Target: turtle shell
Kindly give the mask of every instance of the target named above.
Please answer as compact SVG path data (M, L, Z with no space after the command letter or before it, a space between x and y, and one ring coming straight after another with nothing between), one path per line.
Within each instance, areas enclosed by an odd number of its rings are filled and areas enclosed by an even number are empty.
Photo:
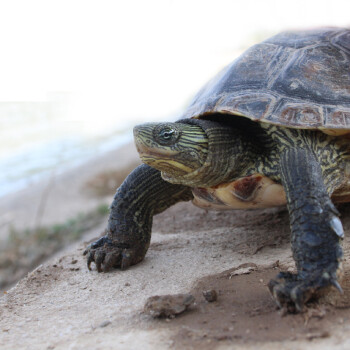
M325 28L308 31L284 32L250 48L201 89L185 112L182 118L197 118L216 113L221 113L244 116L252 120L264 122L288 127L308 129L320 129L328 134L338 135L350 133L350 29Z

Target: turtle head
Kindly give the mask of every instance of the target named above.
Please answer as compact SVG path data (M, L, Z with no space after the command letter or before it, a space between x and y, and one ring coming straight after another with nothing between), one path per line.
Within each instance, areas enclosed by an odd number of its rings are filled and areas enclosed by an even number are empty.
M174 178L180 177L193 172L200 168L204 163L206 159L208 151L208 139L206 134L200 126L181 123L148 123L139 125L134 128L134 140L141 159L145 163L161 171L164 176Z
M201 119L183 119L175 123L150 123L139 125L134 128L135 143L141 159L146 164L161 171L163 179L171 183L194 187L211 187L246 175L248 166L255 164L256 152L261 152L261 148L255 145L256 141L239 128L234 127L224 121L216 121Z

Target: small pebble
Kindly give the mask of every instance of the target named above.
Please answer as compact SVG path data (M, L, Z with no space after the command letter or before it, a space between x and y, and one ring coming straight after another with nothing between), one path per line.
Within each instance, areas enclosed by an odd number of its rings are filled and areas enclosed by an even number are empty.
M103 322L98 326L101 328L103 328L109 325L110 324L112 323L108 320L107 320Z
M213 290L207 290L202 292L203 295L206 301L211 302L217 301L217 294L216 290L212 289Z
M321 338L328 338L330 337L330 333L327 331L324 331L320 332L308 333L306 336L307 339L310 340Z

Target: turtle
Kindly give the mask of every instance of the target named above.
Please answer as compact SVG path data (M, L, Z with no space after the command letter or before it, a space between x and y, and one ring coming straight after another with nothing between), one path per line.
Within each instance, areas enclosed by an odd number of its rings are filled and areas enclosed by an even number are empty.
M268 283L269 290L278 307L299 312L304 310L309 300L334 287L342 293L343 257L342 242L344 231L335 202L350 202L350 30L345 28L319 28L310 30L283 32L249 48L203 87L176 122L145 123L134 128L135 144L143 163L128 176L117 191L111 206L106 234L86 248L88 269L93 261L99 272L115 267L123 270L143 260L150 245L153 216L181 201L192 201L195 205L208 209L252 209L286 205L289 212L291 235L291 246L297 272L281 272Z

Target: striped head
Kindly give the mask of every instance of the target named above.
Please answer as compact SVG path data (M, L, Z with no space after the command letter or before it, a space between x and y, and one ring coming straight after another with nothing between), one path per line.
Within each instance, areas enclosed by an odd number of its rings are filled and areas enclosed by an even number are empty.
M201 167L204 163L207 157L208 149L208 138L203 130L200 126L180 123L148 123L139 125L134 128L134 138L136 146L142 161L150 166L159 170L164 174L173 178L179 177L193 172Z

